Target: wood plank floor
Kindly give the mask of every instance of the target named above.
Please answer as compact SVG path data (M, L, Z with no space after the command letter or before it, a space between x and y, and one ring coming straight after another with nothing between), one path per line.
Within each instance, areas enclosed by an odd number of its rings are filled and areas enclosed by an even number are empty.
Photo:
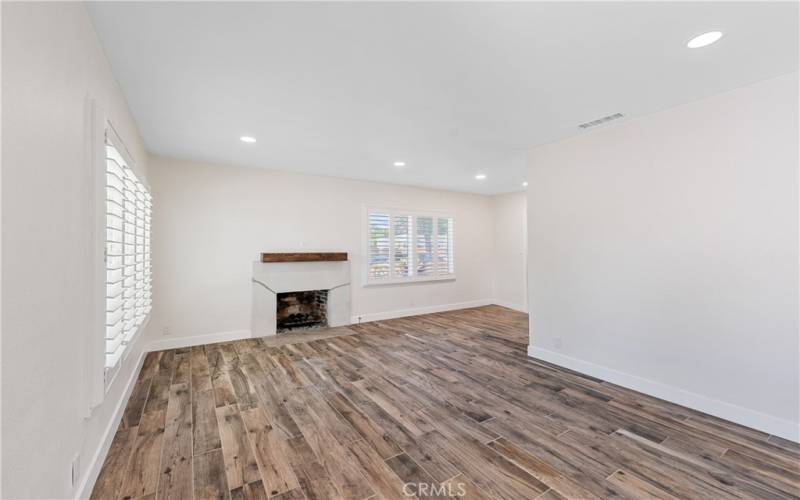
M364 324L313 335L251 339L148 354L91 498L226 499L433 498L462 495L466 498L550 499L633 498L797 498L800 492L799 445L531 359L526 356L527 316L496 305Z

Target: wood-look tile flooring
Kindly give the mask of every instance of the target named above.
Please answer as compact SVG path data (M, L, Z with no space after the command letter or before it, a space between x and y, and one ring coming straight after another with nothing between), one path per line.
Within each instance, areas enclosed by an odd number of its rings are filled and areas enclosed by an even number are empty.
M527 316L498 306L478 308L370 323L329 331L337 337L316 333L306 342L299 336L252 339L148 354L93 493L92 498L218 498L223 499L430 498L465 493L464 498L552 499L565 498L798 498L800 448L795 444L526 357Z

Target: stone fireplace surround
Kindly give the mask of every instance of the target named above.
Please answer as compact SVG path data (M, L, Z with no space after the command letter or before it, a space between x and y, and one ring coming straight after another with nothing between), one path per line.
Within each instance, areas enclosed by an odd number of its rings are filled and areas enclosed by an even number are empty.
M251 323L253 337L275 335L277 331L277 294L281 293L327 290L326 314L328 326L332 327L350 324L350 262L346 260L320 261L263 262L263 256L261 261L253 262L252 291L252 314Z

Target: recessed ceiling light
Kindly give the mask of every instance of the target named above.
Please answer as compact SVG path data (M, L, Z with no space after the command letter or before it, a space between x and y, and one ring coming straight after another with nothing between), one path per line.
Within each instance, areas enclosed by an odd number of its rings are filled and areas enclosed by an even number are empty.
M395 161L393 164L393 166L398 167L405 167L406 163L403 161Z
M487 176L484 174L477 174L476 176L475 174L475 179L478 180L482 180L486 179Z
M249 143L255 143L256 141L257 140L253 137L249 136L244 136L240 137L240 139L242 142Z
M687 48L699 48L707 46L716 42L723 37L723 33L719 31L710 31L712 32L707 32L694 37L687 43Z
M523 181L525 182L522 182L522 185L523 187L527 187L528 186L528 182L527 181Z

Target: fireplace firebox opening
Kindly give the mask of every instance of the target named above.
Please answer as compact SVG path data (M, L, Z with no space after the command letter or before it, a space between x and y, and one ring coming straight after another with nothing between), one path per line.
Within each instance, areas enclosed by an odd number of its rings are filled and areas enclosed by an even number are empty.
M301 330L310 330L328 327L327 312L328 290L310 290L281 293L277 293L276 333L282 333Z

